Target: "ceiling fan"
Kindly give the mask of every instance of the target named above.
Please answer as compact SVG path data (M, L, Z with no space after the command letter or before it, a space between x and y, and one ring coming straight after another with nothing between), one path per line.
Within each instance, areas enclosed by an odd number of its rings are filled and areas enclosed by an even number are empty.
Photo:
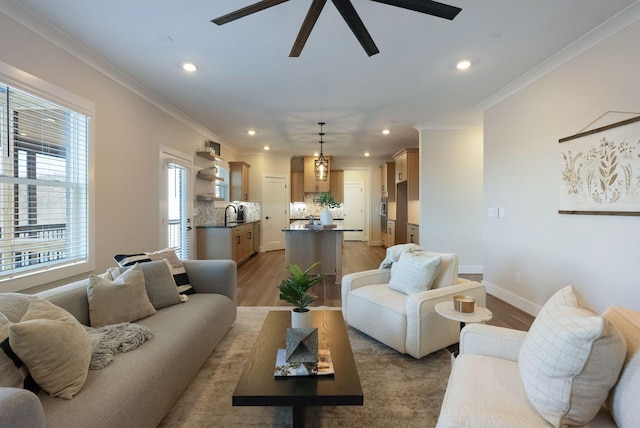
M376 55L379 51L372 38L357 13L350 0L331 0L334 4L366 52L369 56ZM446 19L453 20L462 9L457 7L429 0L371 0L435 16ZM327 0L313 0L308 12L289 55L291 57L299 57L302 50ZM212 20L216 25L222 25L243 17L283 3L289 0L263 0Z

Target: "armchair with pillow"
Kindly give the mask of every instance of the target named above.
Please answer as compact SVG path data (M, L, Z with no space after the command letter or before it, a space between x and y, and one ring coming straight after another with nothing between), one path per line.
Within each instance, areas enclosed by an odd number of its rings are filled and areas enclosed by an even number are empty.
M435 312L435 304L451 300L454 295L461 294L473 296L479 306L485 306L485 288L478 282L458 278L458 259L455 254L428 252L414 244L402 244L388 248L385 258L378 269L371 270L345 275L342 280L342 309L347 324L398 351L419 358L458 342L460 331L459 323L443 318Z
M438 428L481 427L564 427L568 426L637 428L640 418L640 408L637 404L640 396L640 313L626 308L610 307L601 315L596 314L570 285L553 295L543 307L528 332L477 324L468 325L461 331L460 352L453 366L437 425Z

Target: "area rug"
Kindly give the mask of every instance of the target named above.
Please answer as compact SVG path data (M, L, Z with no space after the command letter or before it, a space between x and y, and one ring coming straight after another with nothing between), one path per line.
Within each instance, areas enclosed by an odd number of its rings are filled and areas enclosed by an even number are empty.
M312 407L307 408L307 427L435 427L450 372L450 357L448 351L442 350L418 360L400 353L349 327L348 332L363 390L364 406ZM161 423L160 427L291 427L293 411L288 407L232 407L232 393L243 369L245 362L269 310L290 310L282 307L239 307L237 320L227 334Z

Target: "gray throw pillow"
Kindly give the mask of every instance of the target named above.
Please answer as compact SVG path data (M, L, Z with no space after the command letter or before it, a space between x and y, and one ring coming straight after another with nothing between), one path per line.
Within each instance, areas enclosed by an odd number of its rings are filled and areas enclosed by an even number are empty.
M94 275L90 276L87 291L89 306L90 323L92 327L97 327L124 322L131 322L155 314L156 310L150 302L145 289L145 280L140 265L135 265L113 281Z
M163 260L159 260L140 264L141 269L144 277L145 287L149 300L156 310L176 304L181 303L181 299L172 274L168 266ZM120 275L129 269L129 267L121 267L118 272Z

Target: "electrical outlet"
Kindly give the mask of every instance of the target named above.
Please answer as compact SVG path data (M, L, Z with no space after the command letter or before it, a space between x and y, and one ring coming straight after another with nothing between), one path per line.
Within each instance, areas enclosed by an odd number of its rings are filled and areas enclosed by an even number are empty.
M520 272L516 272L515 275L515 284L517 285L521 285L521 274Z

